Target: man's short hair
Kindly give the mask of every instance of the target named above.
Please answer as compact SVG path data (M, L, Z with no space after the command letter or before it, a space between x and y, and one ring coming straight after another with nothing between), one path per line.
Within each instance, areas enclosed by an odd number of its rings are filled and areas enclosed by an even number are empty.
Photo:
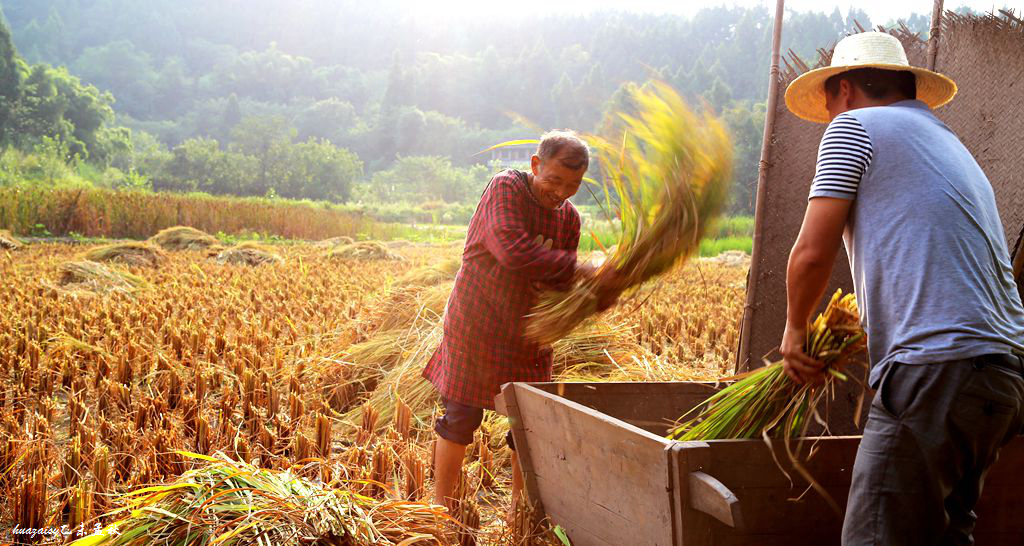
M897 94L909 99L916 99L916 77L912 72L881 69L869 67L851 70L834 75L827 79L825 83L825 89L832 96L838 95L840 83L844 79L856 86L871 99L885 99Z
M568 130L547 131L541 138L536 153L539 158L544 161L556 157L565 167L575 170L589 166L589 149L587 145L574 131Z

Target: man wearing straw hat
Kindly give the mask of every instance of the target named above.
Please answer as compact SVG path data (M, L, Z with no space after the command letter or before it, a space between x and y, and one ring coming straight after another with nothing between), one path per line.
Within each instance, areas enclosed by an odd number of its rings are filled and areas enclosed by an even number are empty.
M786 373L796 382L820 382L824 365L807 357L803 348L808 320L824 293L841 240L845 242L868 342L870 386L876 390L856 459L843 530L843 544L972 544L973 512L987 470L1002 445L1021 432L1024 391L1024 312L1013 281L1008 250L990 183L970 153L931 110L949 102L958 90L953 81L941 74L910 66L900 40L886 33L868 32L847 37L837 44L829 67L808 71L790 84L785 96L788 109L802 119L829 124L821 141L805 219L789 259L787 278L787 325L780 348Z

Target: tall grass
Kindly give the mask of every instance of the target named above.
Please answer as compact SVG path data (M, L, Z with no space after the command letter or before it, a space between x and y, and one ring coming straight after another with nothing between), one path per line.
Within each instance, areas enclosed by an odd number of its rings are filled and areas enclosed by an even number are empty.
M216 197L203 194L156 193L145 191L121 191L90 187L41 187L22 184L0 187L0 229L8 229L17 234L28 234L44 230L58 236L74 233L89 237L128 238L139 239L146 238L165 228L178 225L187 225L210 233L241 234L251 232L272 233L281 237L293 239L320 239L337 236L354 236L372 222L363 214L344 210L328 203L257 198Z

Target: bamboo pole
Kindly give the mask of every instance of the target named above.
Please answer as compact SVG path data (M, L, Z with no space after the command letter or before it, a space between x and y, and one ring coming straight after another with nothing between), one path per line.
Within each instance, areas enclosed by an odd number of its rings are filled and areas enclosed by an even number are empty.
M766 114L758 176L752 253L747 285L747 297L743 312L739 344L736 358L735 369L737 373L749 370L749 340L754 308L757 296L756 290L759 267L765 210L766 182L771 151L771 139L773 134L779 95L781 37L785 0L777 0L773 32L772 51Z
M935 0L934 3L929 34L927 56L927 68L934 71L936 62L941 31L941 23L943 7L943 0Z

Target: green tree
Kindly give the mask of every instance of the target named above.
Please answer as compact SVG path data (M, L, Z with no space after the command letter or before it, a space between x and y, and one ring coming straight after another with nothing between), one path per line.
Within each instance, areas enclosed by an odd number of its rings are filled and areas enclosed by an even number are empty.
M22 78L22 70L17 51L12 40L9 27L1 11L0 13L0 144L6 144L8 140L7 132L14 113L14 107L21 98Z
M257 185L258 162L255 158L240 153L223 151L217 141L200 137L186 140L174 148L166 169L166 176L162 178L154 178L153 187L157 190L190 191L202 191L215 194L251 195L261 195L266 191Z
M343 136L354 124L356 120L356 111L351 103L335 98L330 98L314 103L299 113L295 120L299 139L315 138L326 139L336 143L341 141Z
M273 178L276 184L274 188L280 196L292 198L306 198L342 202L350 200L353 183L361 178L363 173L362 163L354 153L336 146L325 140L310 139L304 142L289 145L286 150L287 161L276 164Z
M154 67L153 60L149 54L136 48L132 42L121 39L101 46L86 48L72 65L74 71L89 83L112 92L117 96L120 110L139 119L147 119L157 112L154 107L158 102L160 75Z
M453 166L448 158L432 156L399 157L391 168L375 173L371 181L371 189L378 199L385 202L400 201L423 203L434 201L462 202L477 198L487 178L487 168L482 166L460 169Z
M261 117L251 116L243 119L232 131L231 150L240 153L251 156L256 160L257 168L253 189L256 194L262 194L275 187L275 182L271 177L271 173L280 172L285 169L279 164L287 160L288 147L296 135L296 131L282 116L273 116Z

